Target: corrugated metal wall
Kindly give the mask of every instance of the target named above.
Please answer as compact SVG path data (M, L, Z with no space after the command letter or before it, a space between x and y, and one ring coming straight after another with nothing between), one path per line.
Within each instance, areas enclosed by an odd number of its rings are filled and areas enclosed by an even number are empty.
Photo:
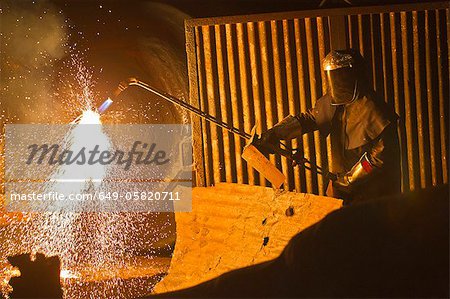
M399 129L403 154L403 182L406 189L422 188L448 181L447 174L448 132L449 72L448 9L442 10L419 10L406 12L348 16L346 20L349 34L348 45L359 49L372 65L372 80L374 88L390 103L394 106L396 111L401 117Z
M194 105L235 127L248 132L256 124L261 132L271 127L288 114L297 114L312 107L316 99L326 92L326 86L320 62L331 49L329 18L344 17L346 46L358 48L371 65L371 79L375 88L395 109L401 117L399 132L403 153L403 176L404 190L418 188L448 182L447 176L449 76L449 11L447 2L430 4L396 6L389 8L380 7L322 10L221 18L187 20L186 25L187 48L190 83L190 102ZM194 156L197 175L197 185L210 185L222 181L263 185L268 183L239 157L246 141L194 116ZM303 192L323 194L324 183L321 177L301 168L293 168L285 158L272 155L271 159L288 177L287 188ZM304 147L305 156L313 162L326 167L331 159L329 139L323 140L317 132L292 142L293 147Z

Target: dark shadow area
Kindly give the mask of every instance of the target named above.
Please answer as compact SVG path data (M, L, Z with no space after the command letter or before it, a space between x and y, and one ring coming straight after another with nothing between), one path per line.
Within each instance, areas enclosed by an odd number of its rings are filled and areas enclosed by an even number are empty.
M440 187L371 201L361 204L343 208L330 214L326 218L295 236L288 244L279 258L268 262L236 270L222 275L217 278L188 289L163 294L150 298L228 298L235 297L271 298L318 297L322 298L337 297L383 297L433 297L440 298L449 296L449 250L449 193L448 184Z

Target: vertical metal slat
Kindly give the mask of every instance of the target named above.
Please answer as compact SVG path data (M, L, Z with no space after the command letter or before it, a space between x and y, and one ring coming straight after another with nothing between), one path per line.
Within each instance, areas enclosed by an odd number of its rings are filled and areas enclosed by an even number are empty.
M218 83L219 97L219 103L221 114L221 120L224 122L230 124L229 119L227 103L226 83L225 72L221 71L226 69L224 61L223 53L224 51L222 41L222 30L220 25L214 25L215 35L215 42L217 50L216 52L217 62L217 76L219 84ZM225 180L229 182L233 182L233 177L231 161L231 153L228 149L230 148L230 132L222 131L220 135L223 139L223 150L224 159L223 163L225 176Z
M248 84L248 77L247 58L247 54L246 39L244 35L244 27L243 23L236 24L238 48L239 67L240 81L241 99L243 106L243 113L244 117L243 121L244 125L244 129L246 132L250 132L252 128L253 119L254 117L251 110L250 96L251 96ZM247 167L248 180L249 184L254 185L255 183L255 171L251 166L244 162Z
M294 30L296 51L297 69L298 83L300 103L300 112L305 113L308 107L307 102L306 90L305 75L307 71L303 64L304 58L303 46L301 36L300 22L304 24L304 20L294 19ZM304 170L303 171L306 182L306 187L305 192L311 193L313 192L312 173ZM303 135L302 140L302 144L305 156L310 158L312 154L310 151L308 136Z
M294 80L290 80L290 78L295 78L293 68L293 60L292 62L293 54L291 48L291 37L292 35L289 28L289 20L282 20L283 32L283 40L285 53L286 79L287 94L288 106L288 110L290 115L297 115L299 112L296 103L298 100L295 95L294 86ZM301 188L300 183L300 174L297 168L293 170L293 178L292 178L294 185L291 187L295 187L296 191L300 192ZM294 139L291 143L292 148L297 148L299 145L296 139Z
M253 98L253 108L255 112L255 123L258 129L257 133L260 134L262 131L262 125L265 121L265 117L263 109L261 86L261 80L260 76L261 70L258 62L259 54L257 47L258 40L255 32L257 29L254 22L248 22L247 26L249 45L249 53L251 73L252 90ZM258 173L257 175L258 179L261 183L259 184L267 185L268 181L264 180Z
M230 93L232 117L232 122L234 127L242 130L243 128L241 120L239 115L242 115L241 110L239 106L238 87L238 80L236 72L237 67L235 60L236 55L235 52L235 37L233 33L233 25L229 24L225 24L225 29L227 52L228 72L228 76ZM231 140L233 141L234 147L234 160L236 167L236 182L241 184L245 182L245 174L243 170L243 163L241 157L242 148L241 144L240 137L234 135Z

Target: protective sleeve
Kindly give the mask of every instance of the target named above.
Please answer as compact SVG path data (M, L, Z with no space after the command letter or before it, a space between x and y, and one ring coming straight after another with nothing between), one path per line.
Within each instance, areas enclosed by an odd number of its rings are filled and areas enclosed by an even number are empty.
M386 158L385 141L383 137L384 136L380 136L368 153L368 159L372 167L379 168L377 169L382 168L385 162Z
M333 186L338 190L344 192L351 192L353 187L368 179L384 167L384 165L390 163L386 148L386 138L389 133L383 132L368 150L364 153L356 164L347 172L337 176L337 179L333 182Z
M315 106L307 111L299 114L295 116L299 122L301 127L301 133L303 134L312 132L318 129L325 136L329 134L331 127L331 123L334 116L336 110L336 106L331 105L331 97L327 94L317 100Z
M371 163L375 168L380 169L386 167L391 168L389 167L397 163L398 163L399 155L397 131L397 122L393 122L388 125L380 135L373 143L368 151L370 164Z

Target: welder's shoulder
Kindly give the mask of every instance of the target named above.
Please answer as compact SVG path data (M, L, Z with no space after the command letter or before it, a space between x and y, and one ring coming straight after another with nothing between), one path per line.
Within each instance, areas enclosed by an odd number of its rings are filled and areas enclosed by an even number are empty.
M317 100L313 109L312 112L313 113L317 123L319 127L326 124L330 123L334 116L334 114L336 110L336 106L331 105L331 96L327 94L325 94Z
M324 95L317 99L315 105L316 108L323 110L331 110L336 107L334 106L332 106L331 103L331 96L328 94L324 94Z
M375 115L377 115L382 118L389 120L391 122L395 122L399 117L395 112L392 106L390 105L374 91L371 91L361 99L364 101L364 106L365 106L370 109L365 109L368 111L372 111L376 112Z

